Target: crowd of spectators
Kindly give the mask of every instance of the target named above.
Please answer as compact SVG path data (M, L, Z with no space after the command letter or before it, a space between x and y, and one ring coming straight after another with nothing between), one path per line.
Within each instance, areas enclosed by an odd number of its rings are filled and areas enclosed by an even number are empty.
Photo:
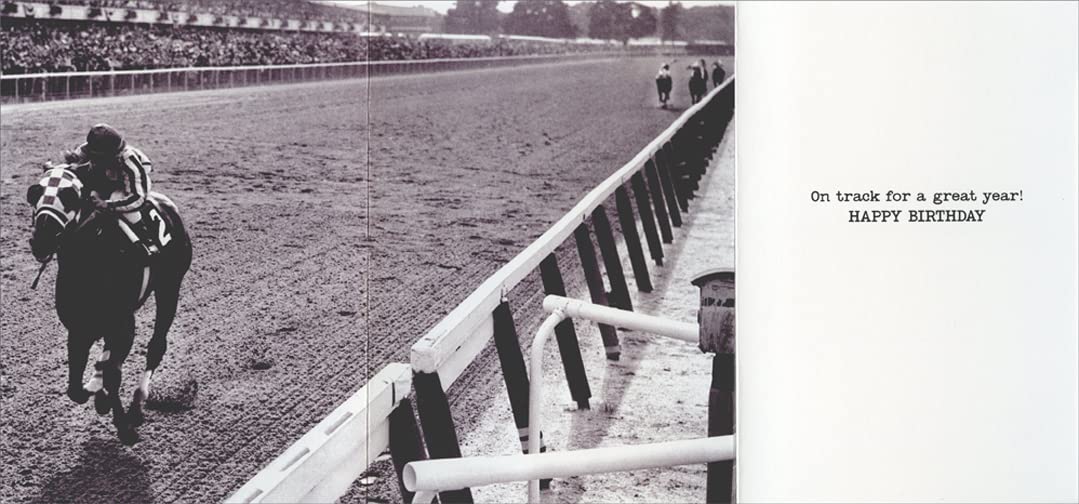
M0 69L5 74L76 71L95 71L189 67L263 65L476 57L560 53L594 49L587 46L540 43L499 39L493 42L452 42L436 40L420 40L404 37L364 37L354 33L271 31L206 27L118 23L77 23L58 21L25 21L5 20L0 45Z
M337 22L362 23L366 21L366 15L360 11L302 0L52 0L62 5L80 5L105 8L134 8L181 12L280 19L317 20Z

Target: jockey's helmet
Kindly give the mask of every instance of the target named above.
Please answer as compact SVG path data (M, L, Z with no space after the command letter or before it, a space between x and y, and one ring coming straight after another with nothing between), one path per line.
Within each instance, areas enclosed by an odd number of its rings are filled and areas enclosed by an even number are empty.
M88 157L92 160L103 160L112 159L118 156L126 146L126 143L119 131L106 124L102 123L93 126L87 135L86 139L86 143L83 150Z

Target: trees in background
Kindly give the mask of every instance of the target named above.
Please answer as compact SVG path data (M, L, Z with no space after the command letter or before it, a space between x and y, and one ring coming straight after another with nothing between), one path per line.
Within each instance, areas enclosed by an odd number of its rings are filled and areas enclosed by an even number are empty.
M590 5L589 14L589 28L588 33L589 37L597 39L616 40L626 43L629 37L630 27L632 20L632 10L630 5L626 3L619 3L612 0L600 0Z
M537 36L556 38L574 38L577 34L577 29L571 21L568 6L561 0L521 0L515 4L512 12L506 16L503 22L503 29L506 34Z
M640 4L631 4L631 12L632 18L629 29L629 36L632 38L641 38L651 36L656 33L657 25L657 21L654 9Z
M670 41L679 40L681 33L680 26L683 13L683 8L680 3L672 2L665 7L660 11L661 41Z
M448 10L444 21L445 31L449 33L470 34L489 34L499 31L499 13L497 9L499 0L457 0L455 7Z

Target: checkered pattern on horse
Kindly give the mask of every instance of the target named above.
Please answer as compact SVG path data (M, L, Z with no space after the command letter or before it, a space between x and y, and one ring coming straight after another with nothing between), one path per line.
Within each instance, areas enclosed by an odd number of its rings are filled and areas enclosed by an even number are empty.
M44 207L50 207L62 214L73 212L75 209L64 208L60 201L59 196L60 191L66 188L72 188L81 196L83 187L82 183L76 176L71 165L59 165L48 169L45 173L45 177L38 183L45 188L43 194L37 206L37 211Z

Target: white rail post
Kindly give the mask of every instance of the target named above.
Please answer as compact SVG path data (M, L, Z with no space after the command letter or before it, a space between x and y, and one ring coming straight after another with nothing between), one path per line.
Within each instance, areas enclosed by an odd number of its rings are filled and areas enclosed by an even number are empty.
M541 440L542 402L543 376L543 359L545 343L556 327L565 317L564 312L556 308L544 321L539 328L532 345L530 356L529 427L528 454L533 455L540 453ZM540 479L529 480L528 491L528 503L533 504L541 503L540 490Z

